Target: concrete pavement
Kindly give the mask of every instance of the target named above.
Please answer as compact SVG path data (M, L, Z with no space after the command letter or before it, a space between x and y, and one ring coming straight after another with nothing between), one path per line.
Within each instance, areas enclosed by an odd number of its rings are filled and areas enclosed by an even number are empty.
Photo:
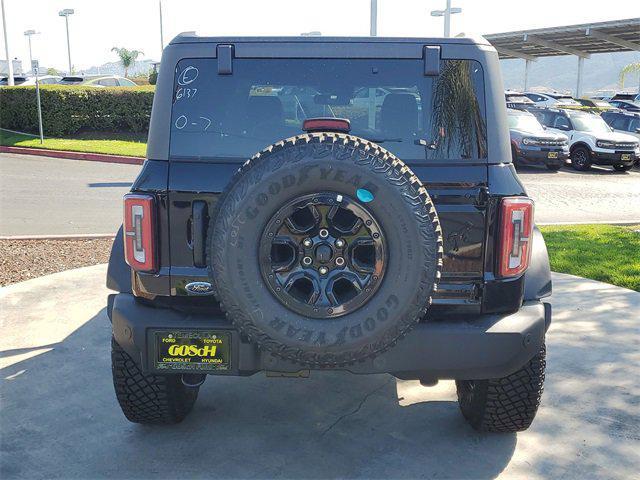
M519 434L479 434L466 425L458 410L452 382L442 382L435 388L423 388L416 382L398 381L387 375L366 376L332 373L312 373L309 379L266 378L260 374L247 378L208 377L192 414L181 425L165 427L146 427L128 423L118 409L111 382L109 358L110 325L105 313L105 265L54 274L0 289L2 401L0 421L1 478L391 478L576 478L634 478L640 470L640 293L557 273L554 277L554 320L548 336L548 372L541 409L531 429Z
M115 232L121 223L122 209L122 198L140 170L139 166L100 163L11 154L0 154L0 236L71 234L110 234ZM536 202L536 221L540 223L563 222L640 221L640 171L634 170L622 174L609 169L595 168L589 172L577 172L568 167L557 173L538 168L523 169L518 173L528 192Z

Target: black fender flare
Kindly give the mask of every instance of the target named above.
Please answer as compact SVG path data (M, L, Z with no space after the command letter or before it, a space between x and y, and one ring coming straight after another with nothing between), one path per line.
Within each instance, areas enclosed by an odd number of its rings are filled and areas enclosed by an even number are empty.
M542 234L538 228L534 226L532 238L532 248L529 266L524 276L524 301L538 300L550 296L552 292L552 285L550 264L546 244Z
M579 147L583 147L587 149L590 156L593 152L591 147L588 144L583 141L579 141L570 146L570 151L571 155L575 149Z
M132 293L132 274L130 266L125 262L124 250L123 229L121 225L114 240L111 251L108 267L106 285L108 289L123 293Z

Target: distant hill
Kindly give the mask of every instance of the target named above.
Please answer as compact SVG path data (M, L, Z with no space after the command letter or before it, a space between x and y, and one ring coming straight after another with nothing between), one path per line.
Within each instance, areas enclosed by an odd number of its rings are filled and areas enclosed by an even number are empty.
M124 69L119 62L109 62L98 66L94 66L87 69L83 69L77 73L90 75L91 74L101 74L124 75ZM129 69L128 76L147 75L152 68L152 64L153 60L146 59L137 61Z
M583 74L583 92L587 94L602 89L617 89L619 71L627 64L640 61L640 52L620 52L616 53L595 54L584 61ZM563 91L575 92L577 77L577 67L578 59L574 56L561 56L557 57L540 58L537 62L531 62L529 74L529 87L545 87ZM502 60L501 64L505 88L518 90L522 90L524 83L524 60ZM627 75L625 82L625 88L638 86L638 74L634 75Z

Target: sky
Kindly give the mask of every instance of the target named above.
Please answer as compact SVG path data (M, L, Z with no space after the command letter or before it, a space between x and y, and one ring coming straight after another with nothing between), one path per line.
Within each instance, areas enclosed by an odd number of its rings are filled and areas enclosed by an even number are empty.
M4 0L10 56L22 60L24 69L28 69L29 60L28 43L23 31L31 29L41 32L33 37L33 58L39 60L41 65L67 70L67 54L64 18L58 16L58 11L71 7L76 13L69 18L72 65L78 70L117 60L116 54L110 51L112 47L124 47L144 51L142 58L159 60L161 51L158 0ZM369 34L369 0L162 0L165 45L181 31L193 31L205 35L298 35L303 32L318 31L327 36L365 36ZM462 8L462 13L452 16L452 34L478 35L518 30L640 17L640 1L636 0L492 0L453 0L453 6ZM429 16L431 10L444 8L446 0L378 0L378 36L442 36L443 19ZM5 41L0 37L0 58L5 59Z

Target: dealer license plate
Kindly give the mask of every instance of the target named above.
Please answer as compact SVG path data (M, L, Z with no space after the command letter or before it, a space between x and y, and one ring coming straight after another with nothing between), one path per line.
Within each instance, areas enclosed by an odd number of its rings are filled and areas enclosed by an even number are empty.
M161 370L200 371L215 370L228 370L230 366L230 348L231 336L229 332L192 330L173 330L169 331L154 331L156 348L155 355L155 368Z
M631 159L631 155L629 154L622 154L621 156L621 160L626 161L630 160Z
M552 159L558 158L558 152L548 152L548 158L554 158Z

